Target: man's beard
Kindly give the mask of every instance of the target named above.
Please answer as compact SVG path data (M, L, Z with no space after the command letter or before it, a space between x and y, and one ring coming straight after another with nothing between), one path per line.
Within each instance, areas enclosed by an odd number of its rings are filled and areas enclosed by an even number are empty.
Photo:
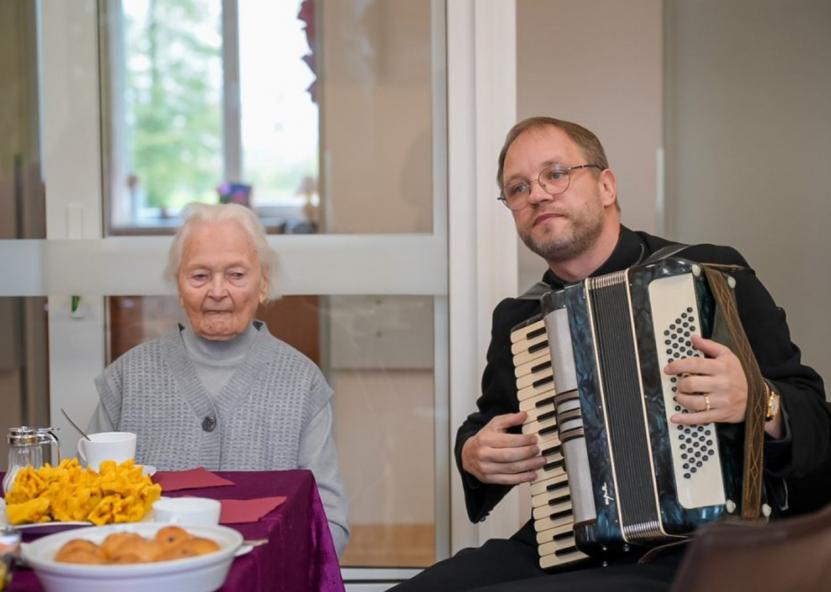
M558 263L570 260L586 252L596 241L602 232L603 226L602 210L595 217L591 211L587 212L578 219L572 219L572 225L570 231L557 236L544 237L540 241L534 238L532 232L519 232L520 238L530 250L550 262Z

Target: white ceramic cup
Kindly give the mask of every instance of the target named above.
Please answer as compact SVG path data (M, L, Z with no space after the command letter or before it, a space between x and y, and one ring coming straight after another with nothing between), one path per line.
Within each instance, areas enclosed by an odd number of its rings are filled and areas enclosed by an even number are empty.
M157 522L172 523L185 526L190 525L215 525L219 523L221 508L221 503L217 500L207 498L191 497L181 498L163 498L153 503L153 520Z
M102 433L89 434L90 441L82 437L78 442L78 453L82 461L89 467L96 471L100 470L100 462L107 460L112 460L119 463L135 457L136 445L136 434L127 432L102 432Z

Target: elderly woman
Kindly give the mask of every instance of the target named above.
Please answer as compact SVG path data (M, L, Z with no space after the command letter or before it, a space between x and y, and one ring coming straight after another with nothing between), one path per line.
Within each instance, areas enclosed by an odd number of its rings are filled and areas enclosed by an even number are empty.
M202 466L214 470L265 470L307 468L314 472L339 556L348 539L347 506L332 434L332 391L316 365L292 347L272 336L263 323L253 320L258 306L267 299L273 256L261 224L251 210L239 205L201 205L192 205L171 246L167 274L176 281L180 303L189 321L172 333L133 348L111 364L95 381L100 401L90 427L94 431L125 431L137 433L137 460L164 470L178 470Z

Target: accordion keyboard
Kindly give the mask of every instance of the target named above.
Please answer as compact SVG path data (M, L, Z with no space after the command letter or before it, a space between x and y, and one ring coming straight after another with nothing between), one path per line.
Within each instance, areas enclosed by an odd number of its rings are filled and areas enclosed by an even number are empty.
M571 563L587 557L575 547L574 521L567 475L558 432L554 401L555 387L547 336L544 322L541 318L516 327L511 334L511 348L516 379L518 401L520 410L529 414L522 428L523 433L536 435L546 463L531 486L532 512L540 560L539 565L543 569Z

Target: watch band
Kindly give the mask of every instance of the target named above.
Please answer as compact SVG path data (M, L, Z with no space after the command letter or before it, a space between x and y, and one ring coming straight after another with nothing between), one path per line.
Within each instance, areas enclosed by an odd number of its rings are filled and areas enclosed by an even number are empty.
M768 392L766 413L765 418L765 422L768 422L774 419L779 414L780 408L780 396L772 386L769 381L765 380L765 384Z

